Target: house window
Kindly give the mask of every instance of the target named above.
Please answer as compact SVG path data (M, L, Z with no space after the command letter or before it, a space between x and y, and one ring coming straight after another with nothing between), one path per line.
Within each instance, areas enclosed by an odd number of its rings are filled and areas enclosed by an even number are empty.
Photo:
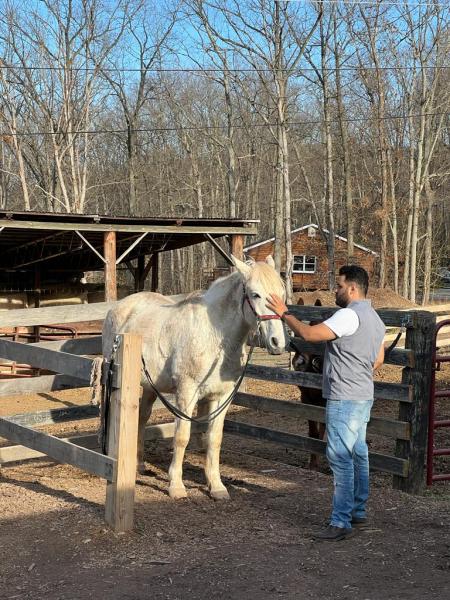
M296 255L295 257L294 255L293 273L314 273L316 270L316 256Z

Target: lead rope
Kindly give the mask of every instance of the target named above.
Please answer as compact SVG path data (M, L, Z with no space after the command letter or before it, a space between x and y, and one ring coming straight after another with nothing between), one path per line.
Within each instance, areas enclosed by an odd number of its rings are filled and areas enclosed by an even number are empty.
M230 405L234 399L243 379L254 349L252 345L249 351L245 365L233 390L227 399L207 416L199 418L189 416L176 406L171 403L156 387L149 373L143 355L142 358L143 370L148 382L150 386L166 408L175 416L180 419L200 424L210 423Z
M385 351L385 358L389 356L393 349L395 348L403 333L405 333L409 324L409 317L404 317L401 323L401 325L400 330L395 338L388 348Z

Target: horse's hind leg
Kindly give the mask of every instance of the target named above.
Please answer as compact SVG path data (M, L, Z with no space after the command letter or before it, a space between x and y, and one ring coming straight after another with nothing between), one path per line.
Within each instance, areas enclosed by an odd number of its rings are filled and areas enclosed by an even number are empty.
M226 409L209 423L206 436L207 440L207 448L205 466L205 473L208 486L211 497L216 500L229 500L230 498L228 491L221 480L220 471L220 452L223 435L223 429L226 412ZM214 408L218 406L218 402L211 402L209 407Z
M145 470L144 456L145 436L145 427L150 417L156 396L152 390L144 390L140 402L139 410L138 433L137 456L137 471L142 474Z
M175 418L176 424L173 445L173 455L169 471L169 496L173 499L181 499L187 496L186 490L182 480L182 469L184 456L187 445L189 441L191 428L191 421ZM191 417L196 403L194 398L192 398L192 394L182 395L178 394L178 406L187 416ZM188 402L183 401L183 398L190 398Z

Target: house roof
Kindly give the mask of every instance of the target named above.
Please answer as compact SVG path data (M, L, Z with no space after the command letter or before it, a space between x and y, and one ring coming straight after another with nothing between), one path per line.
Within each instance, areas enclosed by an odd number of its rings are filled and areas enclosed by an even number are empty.
M272 237L245 247L243 252L246 252L260 246L274 241L276 237ZM310 224L297 228L291 231L291 236L301 231L312 227L319 230L318 225L314 223L310 223ZM379 255L374 251L366 247L356 243L354 243L354 246L362 250L375 256ZM335 234L335 238L348 243L348 239L342 236ZM323 230L325 233L329 233L329 230L325 229Z

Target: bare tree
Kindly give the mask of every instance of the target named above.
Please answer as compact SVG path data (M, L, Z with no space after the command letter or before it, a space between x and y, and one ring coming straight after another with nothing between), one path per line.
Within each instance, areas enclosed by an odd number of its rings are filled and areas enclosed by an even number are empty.
M89 3L66 0L43 0L37 10L7 5L0 17L0 41L8 47L11 60L7 70L14 75L14 85L23 98L27 107L33 106L33 115L39 115L38 123L44 129L43 134L50 138L58 185L54 199L59 209L63 207L67 212L83 212L86 199L90 144L89 130L93 115L92 110L99 94L98 83L99 66L115 44L122 33L121 21L118 14L123 2L119 0L105 12L105 7L97 0ZM52 195L50 189L42 189L43 194ZM90 60L94 53L96 57L96 65ZM30 68L30 56L33 56L33 68ZM40 71L45 72L45 77L40 77ZM11 128L17 126L11 120Z
M281 269L281 239L285 241L286 270L285 277L289 300L292 292L292 254L290 229L291 217L290 212L291 204L289 176L288 139L287 129L288 83L302 56L309 40L320 19L320 12L312 26L305 31L289 10L289 2L262 0L249 0L245 3L235 0L221 1L213 3L207 2L201 3L210 9L218 10L226 27L219 28L210 16L207 20L208 28L214 39L229 47L243 62L254 70L272 103L273 112L266 107L258 106L259 114L269 128L277 146L277 190L275 206L275 265ZM208 13L203 7L203 20ZM276 123L270 122L274 112Z
M139 146L138 137L138 129L142 111L154 98L157 93L157 77L152 76L152 70L161 67L164 52L177 19L177 6L172 6L170 1L160 5L157 13L154 6L150 12L148 3L141 0L135 5L130 5L121 42L107 59L99 62L99 70L109 84L121 107L126 126L126 144L128 168L129 194L129 214L137 215L139 211L139 204L137 196L137 179ZM133 76L137 70L137 81L130 77L130 71L127 66L132 56L134 64L139 66L131 70ZM97 64L97 56L92 56L93 61Z

